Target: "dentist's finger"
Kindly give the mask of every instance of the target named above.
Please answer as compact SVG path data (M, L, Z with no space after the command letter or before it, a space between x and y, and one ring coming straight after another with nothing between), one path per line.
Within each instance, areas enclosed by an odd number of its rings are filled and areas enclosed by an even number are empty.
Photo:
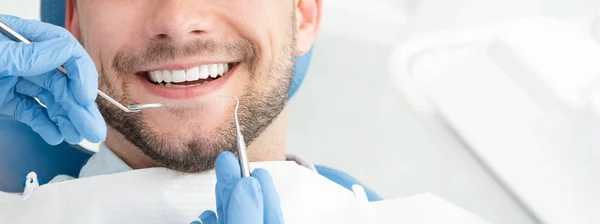
M215 166L216 171L217 181L215 189L217 205L217 213L220 219L224 223L228 223L227 221L228 217L227 216L230 198L234 187L241 178L241 169L238 160L231 152L227 151L220 154L217 158Z

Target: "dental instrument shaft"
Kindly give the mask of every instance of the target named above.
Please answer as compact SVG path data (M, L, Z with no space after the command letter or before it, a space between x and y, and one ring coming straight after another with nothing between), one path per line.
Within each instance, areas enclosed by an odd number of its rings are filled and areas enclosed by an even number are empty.
M128 108L124 106L117 101L112 98L103 92L99 90L97 91L99 95L108 101L122 110L126 112L136 112L135 110L131 110ZM67 76L67 72L66 69L62 66L59 67L57 69Z
M236 146L238 154L240 166L241 168L242 177L249 177L250 175L250 170L248 162L246 147L244 137L241 131L237 113L239 106L239 101L237 97L223 95L223 97L227 97L230 98L235 99L236 103L236 105L234 111L234 118L236 129Z
M15 41L19 41L24 43L28 45L32 43L31 42L4 23L0 21L0 32L7 36ZM98 89L98 94L105 99L122 110L126 112L139 112L139 110L132 110L124 106L106 94L99 90ZM67 75L67 70L63 67L61 66L57 68L57 69L66 75Z

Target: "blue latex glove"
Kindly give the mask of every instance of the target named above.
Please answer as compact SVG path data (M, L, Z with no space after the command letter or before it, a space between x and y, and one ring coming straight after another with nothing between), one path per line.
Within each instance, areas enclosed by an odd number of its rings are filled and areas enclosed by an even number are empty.
M49 144L56 145L65 140L70 143L75 144L81 142L84 138L92 142L99 142L104 140L106 136L106 126L102 117L94 102L97 96L98 80L98 73L91 58L75 38L66 30L60 27L32 20L23 20L12 16L0 15L0 20L33 43L29 45L14 41L0 33L0 114L11 116L28 125L44 139ZM68 72L68 76L55 69L62 65ZM47 108L43 107L36 102L34 97L38 98Z
M216 192L217 210L218 216L212 211L205 211L199 217L203 224L279 224L284 223L279 198L270 175L265 169L256 169L252 172L251 177L245 178L241 178L241 170L238 161L231 152L224 152L219 155L216 162L216 173L217 177Z

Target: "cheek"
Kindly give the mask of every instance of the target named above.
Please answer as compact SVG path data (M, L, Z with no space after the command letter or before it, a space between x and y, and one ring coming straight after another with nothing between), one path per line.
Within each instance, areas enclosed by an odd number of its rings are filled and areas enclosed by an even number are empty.
M294 13L294 8L293 1L281 0L250 0L246 1L232 0L218 0L227 3L222 3L224 16L231 18L229 26L233 27L235 32L243 34L252 41L259 44L264 54L272 51L288 41Z
M87 1L88 4L82 4L79 13L80 37L88 53L92 58L98 71L103 70L100 79L101 88L109 93L115 97L125 90L122 88L107 88L108 83L115 86L124 86L127 77L114 75L112 68L113 61L116 54L127 49L144 49L139 46L134 46L142 41L130 41L133 40L141 40L134 35L142 35L136 28L141 26L141 20L137 19L136 10L130 10L134 6L126 4L136 1L124 1L104 0L102 1Z
M140 40L138 36L143 34L135 29L143 25L143 21L138 14L140 10L130 10L133 8L139 8L134 5L134 1L102 0L104 1L87 1L89 4L82 4L79 10L80 20L80 29L81 37L88 52L95 60L97 67L100 62L106 67L109 66L115 54L128 48L133 49L140 46L133 46L133 44L140 44L140 41L130 41L133 40Z

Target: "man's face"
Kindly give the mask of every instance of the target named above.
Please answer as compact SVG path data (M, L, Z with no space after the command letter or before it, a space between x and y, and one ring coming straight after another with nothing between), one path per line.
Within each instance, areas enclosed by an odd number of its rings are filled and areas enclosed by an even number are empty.
M212 168L215 159L219 152L233 149L235 141L233 121L234 100L218 96L227 95L240 98L239 114L243 132L248 143L257 137L279 114L285 106L293 69L297 37L296 8L293 0L192 0L164 1L132 0L78 0L77 7L79 37L100 71L100 89L125 105L156 103L164 104L162 108L145 110L140 113L125 113L102 99L97 100L99 107L108 124L155 161L169 168L189 172L196 172Z

